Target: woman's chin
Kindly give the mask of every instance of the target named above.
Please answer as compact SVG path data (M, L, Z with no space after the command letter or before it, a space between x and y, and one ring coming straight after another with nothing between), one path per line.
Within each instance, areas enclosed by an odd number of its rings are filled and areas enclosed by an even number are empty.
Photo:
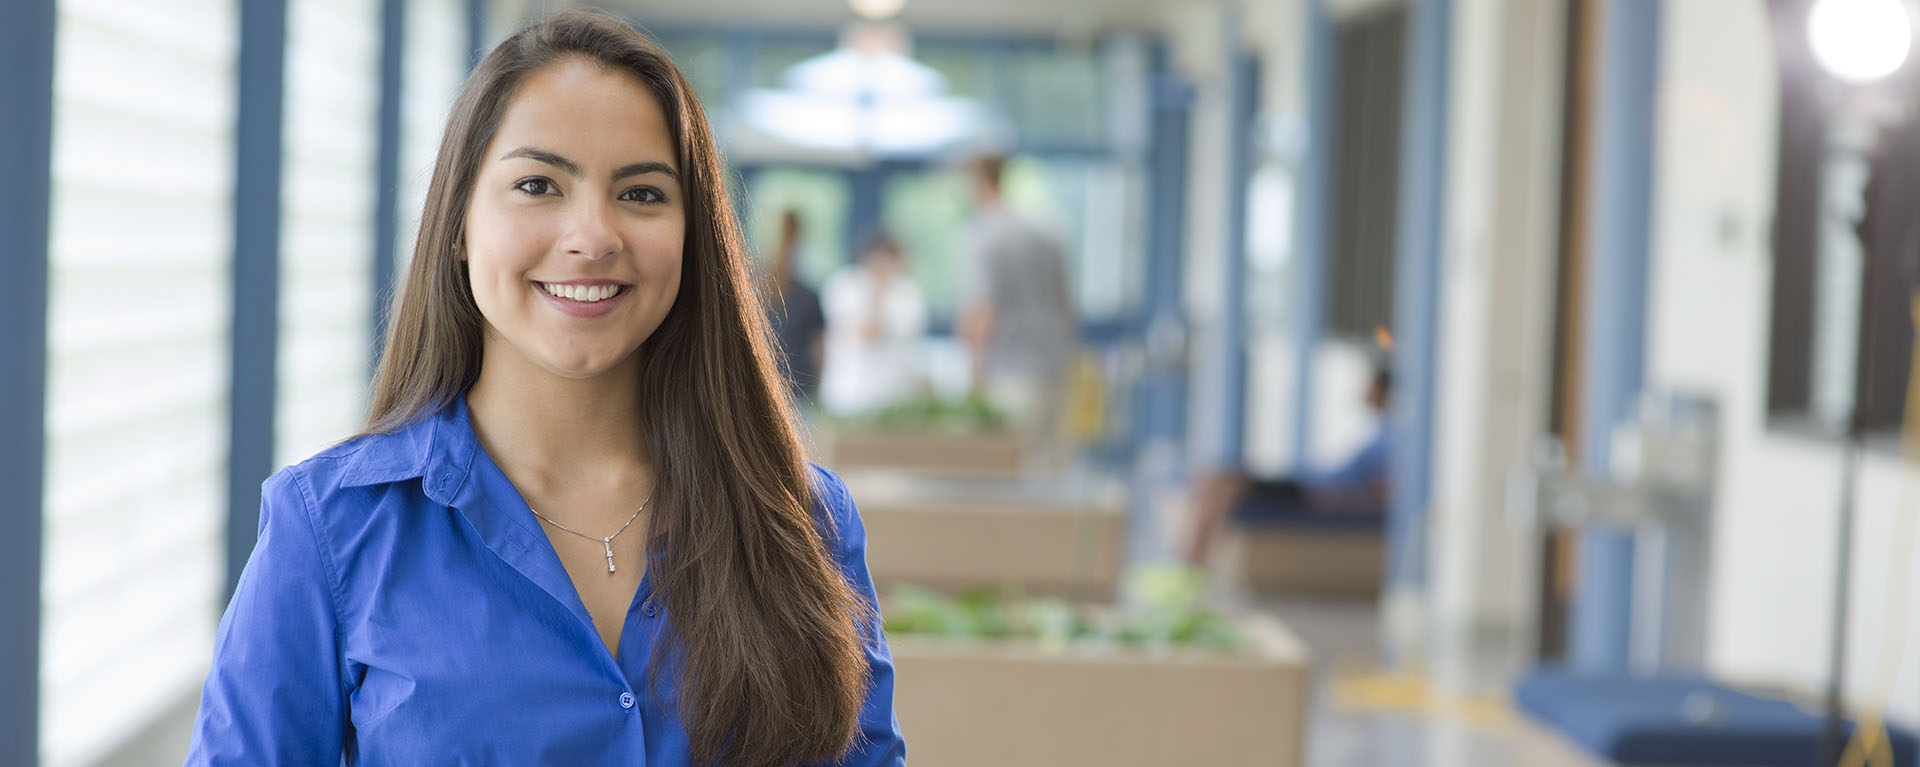
M610 355L604 356L553 358L541 366L549 373L565 379L586 381L625 372L623 362L630 359L631 355Z

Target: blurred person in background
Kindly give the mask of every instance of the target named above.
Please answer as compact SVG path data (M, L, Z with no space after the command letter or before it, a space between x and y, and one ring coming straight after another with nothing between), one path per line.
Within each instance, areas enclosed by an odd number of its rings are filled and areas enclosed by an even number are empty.
M964 283L958 331L970 355L974 389L1020 424L1030 461L1037 466L1058 465L1065 457L1065 402L1070 364L1077 342L1077 325L1071 304L1064 252L1058 241L1036 224L1009 211L1001 195L1006 159L997 155L975 159L971 166L974 209L962 254L968 278Z
M802 230L802 220L797 211L790 208L782 211L778 244L762 278L762 293L792 394L797 404L816 401L823 354L825 322L820 295L798 278L797 268Z
M1339 515L1380 517L1386 513L1392 433L1388 417L1392 385L1392 374L1383 361L1377 364L1362 397L1375 420L1371 437L1343 463L1329 470L1308 470L1291 477L1272 479L1253 478L1239 471L1220 472L1202 478L1196 483L1195 520L1187 554L1188 564L1203 567L1214 540L1227 520L1256 523L1294 520L1306 517Z
M927 324L927 307L920 289L907 272L905 256L899 243L884 230L877 230L866 240L859 260L830 276L822 288L826 322L826 351L820 401L829 412L845 416L864 415L904 401L919 391L922 378L920 346Z
M188 765L646 764L660 766L824 764L898 767L905 764L888 650L877 619L862 526L843 482L805 461L750 278L710 129L692 88L660 48L611 15L570 9L505 40L474 69L453 108L375 384L366 432L272 476L264 485L259 537L219 628Z

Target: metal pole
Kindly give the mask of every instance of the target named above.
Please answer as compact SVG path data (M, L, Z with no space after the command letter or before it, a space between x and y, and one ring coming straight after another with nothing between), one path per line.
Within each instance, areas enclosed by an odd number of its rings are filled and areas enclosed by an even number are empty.
M1842 486L1839 509L1839 534L1836 548L1835 605L1831 625L1832 642L1829 651L1829 681L1825 701L1825 727L1816 767L1826 767L1837 764L1845 744L1844 696L1845 648L1848 639L1849 599L1851 580L1852 532L1857 490L1857 464L1861 441L1857 431L1851 429L1842 451Z

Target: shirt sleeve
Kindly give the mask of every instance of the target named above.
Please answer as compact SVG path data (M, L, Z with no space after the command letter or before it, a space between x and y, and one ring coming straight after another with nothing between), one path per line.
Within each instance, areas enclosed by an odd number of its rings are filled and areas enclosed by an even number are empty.
M905 744L893 706L894 675L891 656L882 627L875 588L865 561L866 534L850 494L842 481L826 469L817 469L821 482L820 500L831 513L834 526L836 560L860 599L873 608L861 630L870 666L868 694L860 716L860 734L851 752L837 764L843 767L905 767Z
M340 668L336 627L335 574L319 542L312 510L299 475L288 469L264 483L258 539L218 630L211 669L205 684L186 766L199 767L222 765L307 765L335 767L341 763L347 732L347 698Z
M1366 443L1343 463L1329 470L1307 473L1302 479L1305 483L1327 489L1365 486L1384 481L1388 470L1391 439L1389 429L1383 424Z
M823 321L827 334L846 333L861 321L864 310L863 300L858 285L853 284L856 278L853 273L844 268L831 274L820 290L820 302Z
M923 297L917 285L913 284L908 276L903 274L897 278L898 282L892 288L894 294L890 299L888 307L890 314L888 325L896 341L915 341L925 334L927 322L927 311Z

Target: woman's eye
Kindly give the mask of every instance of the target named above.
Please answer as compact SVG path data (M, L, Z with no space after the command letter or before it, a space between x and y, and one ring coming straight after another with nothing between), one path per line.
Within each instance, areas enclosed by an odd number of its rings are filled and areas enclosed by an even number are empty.
M520 180L514 184L514 188L529 195L540 196L548 195L554 192L554 185L549 179L535 177Z
M634 187L623 192L619 199L623 201L647 203L660 203L666 201L666 197L662 191L653 187Z

